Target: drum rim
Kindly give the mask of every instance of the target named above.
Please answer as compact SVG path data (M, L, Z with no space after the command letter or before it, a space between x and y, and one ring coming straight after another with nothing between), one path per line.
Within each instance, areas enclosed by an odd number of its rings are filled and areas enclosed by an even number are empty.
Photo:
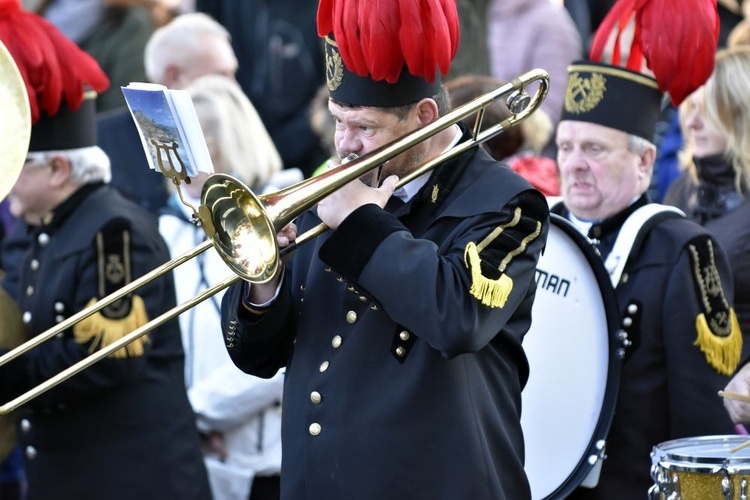
M609 347L608 370L602 410L590 441L586 447L586 451L573 471L546 499L563 498L572 493L587 477L600 459L593 463L589 462L589 457L599 455L601 450L598 446L599 442L606 439L611 426L618 394L622 367L622 358L617 354L621 343L618 337L620 326L619 310L615 290L611 284L608 272L598 251L587 237L580 232L570 221L559 215L550 212L550 223L562 230L579 247L590 266L601 291L605 314L607 321L608 336L610 340Z
M740 435L709 435L674 439L655 445L652 451L652 461L654 465L669 471L699 473L714 472L718 469L724 468L733 473L733 467L750 465L750 456L728 458L706 457L700 457L693 454L688 455L689 449L686 445L693 444L700 446L708 444L724 444L735 443L739 445L750 440L750 436ZM678 447L682 448L684 452L669 451Z

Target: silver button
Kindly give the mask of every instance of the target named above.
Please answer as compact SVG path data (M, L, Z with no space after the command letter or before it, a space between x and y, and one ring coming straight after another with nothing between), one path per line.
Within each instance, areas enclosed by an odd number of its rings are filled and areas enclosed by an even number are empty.
M20 428L22 432L26 433L30 431L31 427L31 422L27 419L25 418L20 421Z
M362 295L358 297L361 302L366 302L368 300L366 296Z
M38 260L34 259L30 262L30 266L31 270L36 271L39 269L40 265Z
M404 347L400 346L396 348L396 353L399 357L403 357L406 353L406 351Z
M29 311L25 311L22 316L22 321L26 324L30 323L30 322L32 318L32 313Z
M309 433L313 436L318 436L321 432L322 428L320 424L316 423L312 423L309 427Z
M632 318L628 317L626 317L623 319L623 323L622 323L624 327L628 327L632 326L633 320L632 322Z
M402 341L406 341L408 340L410 336L409 332L404 330L400 332L399 337Z
M62 339L64 336L64 332L60 332L56 334L56 337Z
M63 303L61 302L56 302L54 306L55 311L59 313L62 313L65 309L65 307Z
M58 324L59 323L65 320L65 316L61 315L57 315L55 316L55 320Z
M346 315L346 321L350 324L354 324L357 320L357 316L356 312L352 311L348 311Z
M376 304L372 304L370 307L371 310L378 311L379 309L379 308Z
M342 344L342 340L341 336L337 335L333 337L332 342L332 346L335 348L339 348L341 345Z
M37 456L37 450L32 446L27 446L25 450L25 454L27 458L27 459L32 460Z
M326 371L327 370L329 366L329 362L327 361L323 361L325 362L322 362L319 368L319 370L321 373Z
M29 296L33 295L34 291L34 287L30 285L29 285L26 290L26 295Z
M322 400L322 396L319 392L315 391L312 391L310 395L310 399L313 404L320 404Z
M45 233L40 233L38 236L38 243L42 246L44 246L48 244L50 239L49 235Z
M628 313L632 315L632 314L636 314L638 311L638 306L635 304L630 304L628 307Z

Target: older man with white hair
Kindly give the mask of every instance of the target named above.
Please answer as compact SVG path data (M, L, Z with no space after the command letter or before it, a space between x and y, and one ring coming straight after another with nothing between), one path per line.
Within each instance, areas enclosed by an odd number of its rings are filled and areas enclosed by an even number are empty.
M0 3L0 36L26 79L33 124L25 165L9 195L10 211L23 222L25 240L3 285L18 305L28 340L34 338L168 260L169 251L158 231L156 218L109 187L110 165L106 154L96 145L94 91L102 91L110 82L95 62L47 23L10 2ZM27 403L22 409L18 437L28 481L27 500L44 499L211 499L197 430L183 381L183 352L178 322L172 320ZM7 402L111 344L175 306L176 302L173 277L165 274L0 367L0 401ZM7 34L16 28L22 33L33 32L35 38L22 40ZM35 49L40 57L26 58ZM63 85L53 85L56 76ZM0 356L9 350L0 347Z
M178 16L172 21L156 30L147 43L144 53L144 62L147 78L150 82L164 85L172 89L183 89L200 76L211 74L220 74L233 78L238 68L238 62L230 42L229 32L221 25L206 14L200 13L187 13ZM100 115L97 121L98 144L111 157L113 178L111 184L126 196L156 214L166 205L168 194L165 182L161 174L151 171L141 145L140 138L129 111L125 108Z

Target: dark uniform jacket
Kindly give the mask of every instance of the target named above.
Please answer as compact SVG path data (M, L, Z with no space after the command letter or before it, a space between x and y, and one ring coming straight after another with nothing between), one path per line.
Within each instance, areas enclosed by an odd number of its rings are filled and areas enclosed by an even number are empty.
M733 295L731 272L724 252L706 230L682 217L666 218L653 226L631 255L625 267L616 291L622 326L632 344L626 352L612 426L607 439L606 456L598 486L595 490L580 488L570 498L627 499L646 498L648 489L653 483L650 474L651 461L650 454L654 446L668 440L702 435L733 434L734 428L717 392L725 387L730 378L711 366L696 342L696 320L702 314L706 316L699 279L694 271L696 264L692 256L700 255L700 273L720 277L724 297L729 305ZM648 202L645 196L623 212L591 227L589 236L606 260L624 222L631 213ZM551 211L568 218L569 212L559 203ZM713 250L713 270L710 256L709 243Z
M528 364L520 343L530 324L536 262L547 237L548 213L544 199L523 179L476 148L441 166L412 201L390 213L370 204L355 210L337 229L298 249L287 267L279 298L264 316L248 311L241 297L246 288L234 285L224 297L222 323L231 357L242 370L261 376L270 377L280 366L287 365L283 410L282 496L286 499L410 499L523 499L531 496L523 468L523 439L520 423L521 393L528 376ZM485 305L469 290L483 278L513 284L507 302ZM481 264L467 265L467 251L474 243L481 247ZM300 220L300 233L320 221L310 212ZM500 262L514 250L518 252L500 274ZM517 215L517 225L508 224Z
M45 499L202 499L210 496L194 420L184 389L183 356L179 328L175 319L148 334L148 341L134 343L127 356L108 357L39 397L24 407L18 439L25 454L29 489L28 500ZM16 298L30 338L48 329L86 306L92 298L100 297L167 261L169 253L157 230L156 219L102 183L83 187L56 209L52 216L32 234L31 245L22 260ZM104 345L135 329L132 320L145 311L136 324L152 319L175 305L174 285L170 274L136 291L137 296L113 305L84 322L48 341L0 369L0 393L4 401L44 381Z

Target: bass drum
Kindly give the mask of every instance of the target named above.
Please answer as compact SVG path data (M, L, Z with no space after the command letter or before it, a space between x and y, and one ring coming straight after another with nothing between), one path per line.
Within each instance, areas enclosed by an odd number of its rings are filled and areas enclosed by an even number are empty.
M533 499L560 498L569 494L578 486L594 486L598 478L598 467L604 454L604 445L614 411L619 382L622 353L621 342L617 339L619 322L615 294L602 261L594 247L572 224L560 216L552 214L546 249L539 261L536 272L537 291L532 312L532 324L523 344L530 366L530 376L522 395L522 424L526 449L526 471L530 484Z

